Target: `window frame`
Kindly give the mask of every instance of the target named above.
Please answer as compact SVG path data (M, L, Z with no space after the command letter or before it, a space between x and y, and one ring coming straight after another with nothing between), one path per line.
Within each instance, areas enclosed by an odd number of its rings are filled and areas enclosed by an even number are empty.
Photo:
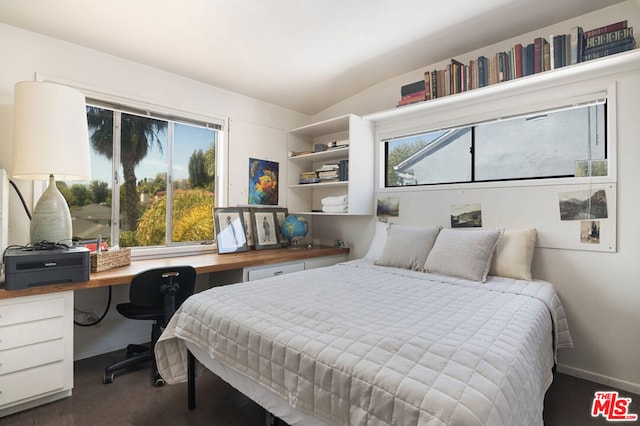
M565 179L574 178L574 174L564 174L528 176L485 178L478 178L478 148L481 142L477 138L477 132L479 128L512 120L525 121L569 110L597 107L603 105L604 118L603 125L604 147L604 160L608 160L608 142L607 138L608 116L608 101L604 94L600 98L570 105L539 111L532 111L528 113L494 119L442 129L433 130L381 140L383 144L384 176L383 175L384 189L407 187L438 186L450 184L470 184L532 180L536 181L552 179ZM454 161L465 161L466 171L469 180L447 180L428 182L394 186L388 186L390 169L388 165L390 152L389 144L395 140L420 136L424 135L429 140L436 140L453 133L469 134L468 147L468 157L456 157ZM401 169L403 163L409 162L429 146L425 146L412 155L401 161L395 169ZM442 134L434 139L426 136L438 133ZM496 168L502 164L495 164ZM486 152L480 154L485 156ZM432 148L437 150L437 146Z
M208 124L220 127L216 150L215 196L214 203L215 207L227 204L228 198L228 140L229 118L202 113L187 111L164 105L138 100L107 92L79 82L64 80L41 73L36 73L36 81L49 81L73 87L85 95L87 105L111 108L118 108L121 112L135 114L145 117L166 120L170 120L189 125L199 125L204 127ZM147 259L213 252L217 249L215 241L215 235L212 235L211 244L206 244L201 242L187 243L177 243L173 245L152 246L146 247L132 247L132 259ZM42 182L34 181L33 192L35 200L46 190L46 185ZM112 223L120 219L113 216L120 210L119 197L116 197L117 206L112 204ZM112 160L112 177L118 174L119 163ZM120 153L115 151L121 146L118 139L114 152L114 157L119 158ZM116 183L114 178L112 190L119 190L120 182ZM114 138L120 139L120 132L114 132ZM169 167L172 167L171 163L172 159L168 157ZM117 114L114 118L114 126L116 126L116 118ZM170 223L166 229L171 230Z
M615 183L617 179L617 125L616 81L600 82L588 85L578 82L541 87L524 84L528 82L514 81L499 85L425 102L417 105L368 115L363 117L375 122L376 126L375 142L377 146L375 163L376 177L376 192L387 193L415 191L435 191L457 189L541 186L589 183ZM608 161L608 176L545 178L447 183L389 187L385 187L386 173L386 141L400 137L469 126L515 116L529 115L540 111L551 110L592 101L598 99L607 99L607 113L605 128L607 144L606 149L606 157Z

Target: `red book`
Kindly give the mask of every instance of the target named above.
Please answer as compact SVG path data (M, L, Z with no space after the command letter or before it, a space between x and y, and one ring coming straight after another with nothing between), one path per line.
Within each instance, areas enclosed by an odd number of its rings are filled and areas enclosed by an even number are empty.
M542 39L543 38L539 37L534 39L534 73L538 73L542 71Z
M515 78L519 78L522 77L523 73L522 64L522 52L523 48L522 44L516 44L514 47L514 62L515 74Z
M422 98L422 100L424 100L426 92L425 90L421 90L414 93L409 94L401 96L401 100L412 99L418 98Z
M594 29L585 32L583 37L587 38L599 35L618 30L627 28L627 20L622 21L611 24Z

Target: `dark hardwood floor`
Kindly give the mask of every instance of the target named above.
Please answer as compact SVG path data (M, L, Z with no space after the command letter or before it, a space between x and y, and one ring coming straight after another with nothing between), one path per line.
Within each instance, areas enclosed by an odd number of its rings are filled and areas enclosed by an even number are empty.
M7 426L23 425L62 426L134 425L139 426L152 425L156 426L205 425L237 425L248 426L265 424L265 411L211 373L199 377L197 383L197 408L191 412L186 405L186 384L170 385L159 388L152 387L149 367L144 366L119 373L112 384L102 385L103 367L122 358L125 351L119 351L75 362L75 386L71 397L0 419L0 425ZM592 418L590 414L595 390L615 390L588 381L557 373L546 397L544 415L545 425L559 426L611 424L601 417ZM640 413L640 396L620 391L621 396L632 398L630 413Z

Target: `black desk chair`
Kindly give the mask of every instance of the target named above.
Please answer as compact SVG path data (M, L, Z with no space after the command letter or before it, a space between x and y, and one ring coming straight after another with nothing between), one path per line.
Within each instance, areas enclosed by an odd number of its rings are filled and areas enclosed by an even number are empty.
M130 286L129 303L121 303L116 306L118 312L129 319L144 320L153 320L150 345L139 345L131 344L127 346L126 359L105 367L104 384L112 383L117 370L130 367L139 363L152 360L152 379L155 386L164 386L164 381L158 372L153 349L163 330L178 307L193 293L196 279L196 270L190 266L178 266L150 269L137 274L132 280Z

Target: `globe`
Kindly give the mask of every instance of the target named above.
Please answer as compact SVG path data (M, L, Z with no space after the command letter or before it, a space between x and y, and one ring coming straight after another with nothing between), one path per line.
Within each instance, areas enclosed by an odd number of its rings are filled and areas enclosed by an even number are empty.
M308 229L308 224L305 218L302 216L294 214L289 214L285 219L282 225L282 231L283 235L293 243L303 238L307 235Z

